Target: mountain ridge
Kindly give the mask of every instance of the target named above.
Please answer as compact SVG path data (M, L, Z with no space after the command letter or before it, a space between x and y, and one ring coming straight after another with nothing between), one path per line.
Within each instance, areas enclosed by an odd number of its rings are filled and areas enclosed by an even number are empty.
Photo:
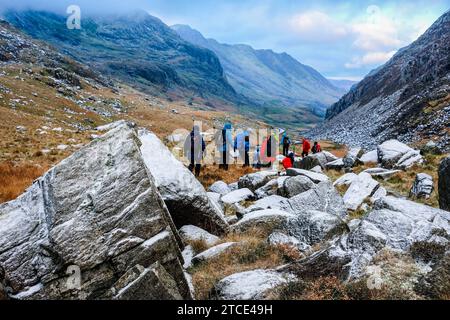
M339 89L335 87L315 69L299 62L287 53L277 53L269 49L261 49L257 50L248 45L242 44L223 44L214 39L207 39L198 31L186 25L175 25L171 27L178 32L182 38L195 44L212 50L220 59L229 82L235 89L239 93L249 97L263 104L269 102L279 101L284 106L298 108L313 108L320 113L325 111L327 106L338 99L344 93ZM248 68L243 68L244 64Z
M426 139L434 139L444 146L448 146L450 142L449 130L450 116L450 49L448 45L450 41L450 10L437 20L426 32L410 45L399 50L387 63L373 71L335 104L327 110L326 121L322 126L311 131L310 136L318 138L329 138L341 143L366 145L371 147L384 140L396 138L408 143Z

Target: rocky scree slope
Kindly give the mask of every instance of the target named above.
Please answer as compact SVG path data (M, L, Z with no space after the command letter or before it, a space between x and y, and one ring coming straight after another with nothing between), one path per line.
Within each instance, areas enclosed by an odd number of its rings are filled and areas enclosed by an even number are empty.
M407 143L426 138L435 137L440 145L448 148L450 140L448 129L450 122L450 49L448 45L450 39L450 12L447 12L436 21L420 38L407 47L400 50L384 65L371 73L327 111L326 122L322 125L311 131L310 136L316 138L325 138L354 146L373 147L378 143L394 138Z

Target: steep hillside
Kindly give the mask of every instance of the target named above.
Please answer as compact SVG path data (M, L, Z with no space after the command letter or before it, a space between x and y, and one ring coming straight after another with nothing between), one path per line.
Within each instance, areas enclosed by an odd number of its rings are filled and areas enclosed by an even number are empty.
M346 92L350 91L350 90L354 85L358 83L358 81L347 80L343 79L335 80L337 79L328 79L329 82L336 87L341 89L345 91Z
M327 111L327 120L325 124L311 132L311 137L327 137L336 141L350 144L372 146L393 137L408 142L434 138L442 146L449 146L450 142L449 128L450 122L450 11L441 17L417 40L409 46L400 50L394 57L383 66L372 72L339 101Z
M312 68L302 64L286 53L279 54L269 50L256 50L247 45L230 45L220 43L213 39L207 39L199 32L185 25L176 25L171 27L178 32L183 39L211 50L216 53L220 60L230 83L236 91L262 104L274 104L289 107L309 109L313 110L318 114L323 113L328 106L338 100L343 95L343 90L336 88L318 72Z
M16 12L11 10L5 14L5 19L21 30L33 37L50 43L66 54L77 60L93 67L106 75L116 77L138 88L154 94L190 97L220 98L233 102L239 102L239 97L225 79L219 59L210 51L193 45L180 38L177 34L158 19L149 15L145 12L137 12L129 15L96 17L83 17L81 30L70 30L66 28L66 17L47 12L27 11Z

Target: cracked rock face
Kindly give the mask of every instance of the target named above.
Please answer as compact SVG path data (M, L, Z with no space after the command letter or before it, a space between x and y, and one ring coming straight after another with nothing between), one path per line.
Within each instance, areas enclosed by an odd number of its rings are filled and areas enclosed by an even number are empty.
M139 133L139 137L142 144L141 149L145 163L148 169L154 177L156 185L177 227L180 228L186 225L194 225L215 234L221 234L228 229L228 224L225 219L221 208L213 203L209 198L205 189L190 171L179 161L175 157L165 145L152 133L142 129Z
M139 149L139 141L135 131L124 125L116 128L63 161L38 180L18 199L0 206L0 281L11 297L18 299L94 299L114 297L112 288L121 293L117 298L128 296L127 291L140 292L139 298L144 299L160 298L157 292L139 291L138 283L134 286L122 286L120 279L135 267L135 280L151 276L155 269L166 271L162 285L169 288L174 297L191 298L181 264L182 258L180 250L181 241L169 214L151 176L146 168ZM157 267L151 265L158 262ZM159 281L157 276L153 281Z

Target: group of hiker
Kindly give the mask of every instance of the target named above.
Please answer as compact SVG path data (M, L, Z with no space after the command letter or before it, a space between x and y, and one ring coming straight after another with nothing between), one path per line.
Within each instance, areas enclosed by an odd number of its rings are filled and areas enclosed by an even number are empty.
M216 131L214 138L218 155L215 160L219 163L219 168L223 170L228 170L233 158L240 157L244 167L248 167L252 166L257 169L267 167L271 167L277 159L279 147L282 147L282 153L284 157L281 161L281 163L285 169L293 167L295 162L295 146L293 151L291 151L292 141L285 130L279 138L273 129L268 129L261 143L256 143L253 153L252 162L250 161L251 141L252 129L241 130L233 139L231 123L226 123L221 130ZM206 148L206 145L199 126L195 125L187 137L184 143L184 155L190 161L189 170L199 176L201 171L202 163ZM308 157L310 152L315 153L321 152L321 147L318 142L314 142L313 148L310 143L305 137L301 139L302 148L301 158Z

